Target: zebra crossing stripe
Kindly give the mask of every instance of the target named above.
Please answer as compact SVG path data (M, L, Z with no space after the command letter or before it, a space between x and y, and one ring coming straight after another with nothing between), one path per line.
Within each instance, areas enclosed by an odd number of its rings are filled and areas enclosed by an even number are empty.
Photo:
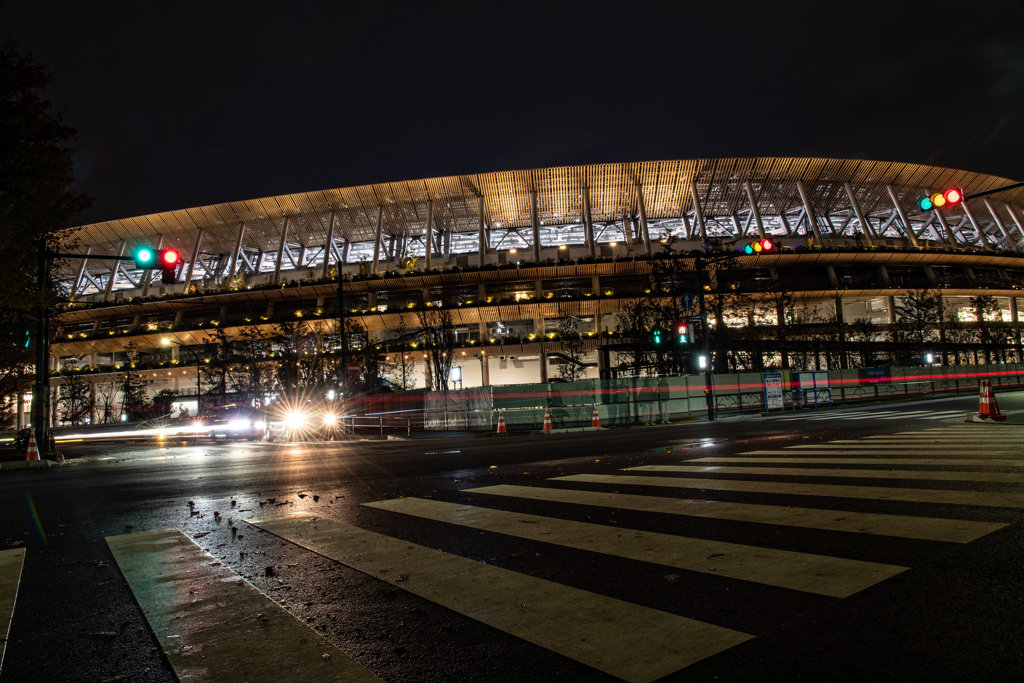
M861 456L877 454L881 460L882 456L896 455L907 456L914 455L929 456L935 454L937 448L903 449L893 449L882 447L875 449L849 449L841 446L831 447L827 445L822 445L818 447L798 450L784 449L768 449L751 451L741 454L762 456L771 455L780 455L793 456L797 455L836 456ZM984 452L977 455L1014 455L1021 452L1017 450L993 449L986 446ZM973 463L969 455L961 459L960 464L969 465Z
M632 683L648 683L753 638L748 634L526 575L323 518L303 514L291 516L248 521L261 529L492 627Z
M0 551L0 672L2 668L6 644L12 619L26 552L23 547L9 550Z
M115 559L180 681L250 681L307 680L364 683L382 683L380 679L199 547L177 528L106 537Z
M631 475L576 474L553 478L554 481L564 481L722 491L866 499L957 505L969 505L989 507L1024 508L1024 495L1016 494L949 490L838 485L759 481L696 479Z
M915 539L920 540L956 543L968 543L1001 528L1007 524L948 519L815 509L808 508L674 498L569 489L504 485L463 490L469 493L510 497L531 500L716 519Z
M747 467L684 465L646 465L636 467L626 468L622 471L634 472L639 471L658 472L728 474L809 477L827 477L942 481L962 481L1008 483L1024 483L1024 475L1016 473L984 472L960 472L904 470L804 468L780 467Z
M862 443L838 442L834 441L823 444L810 444L790 446L786 449L795 451L804 450L815 450L834 446L835 448L852 451L861 450L895 450L920 449L924 446L931 446L930 452L934 453L935 446L927 443L917 444L890 444L882 442ZM986 452L1002 451L1009 452L1022 452L1020 445L1013 447L1009 444L993 444L984 441Z
M738 457L706 457L685 461L689 463L714 462L731 462L785 464L826 464L873 465L913 465L946 466L997 467L1024 467L1024 460L985 459L917 458L883 458L879 457L867 458L845 457L834 458L814 457L791 457L787 456L771 457L750 457L744 454ZM788 454L788 451L775 451L781 454Z
M845 598L908 569L897 566L643 531L504 511L416 498L401 498L364 504L370 507L506 535L692 571L839 598Z

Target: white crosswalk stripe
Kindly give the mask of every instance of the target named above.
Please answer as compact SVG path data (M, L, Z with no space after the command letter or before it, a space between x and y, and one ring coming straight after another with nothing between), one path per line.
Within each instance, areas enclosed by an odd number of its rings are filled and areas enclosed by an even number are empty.
M406 497L364 503L400 529L410 517L451 528L454 534L497 534L507 544L543 543L554 553L588 552L704 577L702 581L743 581L756 591L789 590L840 600L905 573L912 565L898 562L899 550L872 559L870 546L847 544L852 539L899 539L918 544L968 544L1006 527L1005 522L964 519L963 506L1024 509L1024 496L999 487L1024 482L1024 458L1015 459L1013 436L1006 432L965 432L958 426L906 432L882 438L858 439L640 465L618 473L579 472L531 486L495 485L463 490L459 501ZM496 629L628 681L648 683L752 639L728 623L711 623L687 613L685 606L672 613L497 566L462 555L472 553L473 542L437 549L329 519L306 514L247 521L273 534ZM625 518L605 523L589 521L593 510L625 511L635 520L719 520L696 535L654 532ZM832 539L820 551L776 544L769 529L809 529ZM855 411L843 419L909 418L942 414L924 411ZM971 448L963 456L946 448L938 458L934 441L947 442L971 433ZM741 500L702 500L678 495L682 492L723 492ZM793 483L784 477L850 479L843 483ZM906 514L891 514L891 505L872 512L870 507L896 501L910 504ZM669 588L685 597L692 582L683 581ZM795 505L784 495L805 497L807 505ZM732 536L742 529L755 530L741 540ZM843 556L853 546L861 549L853 556ZM885 479L884 486L872 485L871 479ZM812 419L840 419L839 413ZM898 580L914 580L911 572Z
M873 410L871 411L828 411L819 413L801 414L775 418L774 422L811 421L828 421L839 420L843 421L878 420L921 419L932 420L940 420L963 416L971 411L955 410L934 411L930 410L902 411L888 410Z

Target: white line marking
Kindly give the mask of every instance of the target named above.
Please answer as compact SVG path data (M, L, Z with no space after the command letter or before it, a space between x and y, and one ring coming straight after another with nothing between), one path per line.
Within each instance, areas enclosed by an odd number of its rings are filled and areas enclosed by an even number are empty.
M730 474L770 476L822 477L885 479L912 480L989 482L1008 483L1024 483L1024 475L1016 473L982 472L957 472L902 470L770 467L746 467L683 465L648 465L623 469L629 472L641 471L658 472Z
M326 519L305 515L249 521L254 525L290 541L478 621L632 683L648 683L751 639L750 635L493 566Z
M1007 524L912 516L814 509L810 508L674 498L569 489L497 485L475 489L468 489L463 492L572 504L735 521L907 538L941 542L968 543L1001 528Z
M817 484L759 481L696 479L634 475L613 475L580 474L552 478L556 481L575 481L608 484L742 492L886 500L943 504L1014 508L1024 508L1024 495L966 491Z
M8 550L0 551L0 672L2 669L6 644L12 619L26 552L25 547Z
M180 681L245 681L249 683L271 683L284 680L320 681L324 680L360 683L382 683L380 679L211 556L176 528L107 537L107 543Z
M414 498L401 498L365 504L370 507L496 533L692 571L840 598L845 598L909 569L904 567L760 547L621 528Z

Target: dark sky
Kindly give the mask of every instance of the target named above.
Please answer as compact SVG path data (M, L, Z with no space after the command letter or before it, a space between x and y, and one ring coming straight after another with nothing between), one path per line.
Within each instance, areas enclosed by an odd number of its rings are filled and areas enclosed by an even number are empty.
M79 131L80 187L96 199L84 222L292 192L445 175L584 163L762 155L872 158L949 166L1024 179L1024 1L930 2L736 2L492 3L50 2L0 0L0 37L10 37L55 73L48 95Z

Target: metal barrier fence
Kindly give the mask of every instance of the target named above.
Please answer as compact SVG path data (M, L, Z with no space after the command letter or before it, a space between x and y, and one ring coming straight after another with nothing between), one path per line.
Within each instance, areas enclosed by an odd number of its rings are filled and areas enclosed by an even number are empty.
M511 430L540 430L547 410L555 428L590 426L595 406L603 427L642 423L656 423L707 415L704 375L675 376L665 377L479 387L447 392L427 392L424 397L424 428L428 430L491 430L496 426L498 410L502 411L506 427ZM840 370L828 371L828 388L807 389L795 388L792 373L783 370L784 410L809 410L821 405L854 405L870 402L978 392L981 379L991 380L994 389L1024 387L1024 364L905 367ZM714 375L714 401L718 413L761 412L765 410L764 381L761 372Z

